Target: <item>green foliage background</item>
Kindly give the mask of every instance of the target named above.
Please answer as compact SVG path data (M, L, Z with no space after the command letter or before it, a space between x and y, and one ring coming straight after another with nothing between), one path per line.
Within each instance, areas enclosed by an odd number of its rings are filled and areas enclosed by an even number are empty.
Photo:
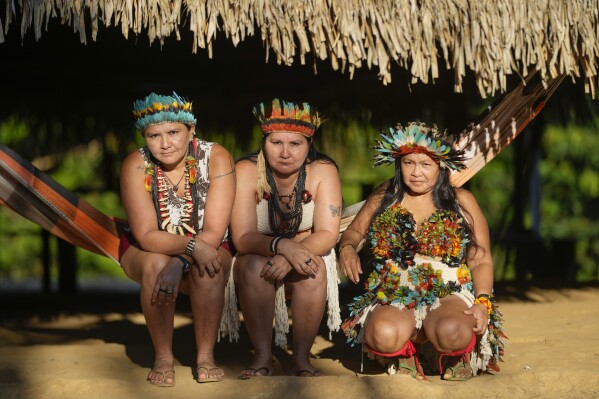
M543 135L543 155L539 168L542 183L541 212L542 216L540 236L548 252L556 239L575 240L577 273L575 277L577 281L597 281L599 258L599 152L599 136L592 127L572 125L565 126L547 125ZM62 151L32 159L26 154L20 153L64 186L107 214L124 217L124 212L120 204L118 189L110 189L105 177L107 166L111 175L118 177L120 162L124 155L142 145L141 135L132 130L127 138L110 131L84 144L64 147ZM345 207L361 201L368 190L393 175L393 167L373 168L370 160L373 153L370 147L379 133L368 121L368 114L328 121L323 125L315 141L317 148L335 159L341 172ZM513 217L514 179L514 144L498 156L468 183L468 188L474 193L487 217L492 234L497 279L513 280L516 275L513 254L505 248L503 237L509 234L509 222ZM42 228L0 205L0 279L18 280L41 277ZM202 131L204 139L221 143L237 158L260 147L261 139L259 128L255 125L250 139L240 143L234 131ZM124 277L120 267L111 260L78 248L79 277L110 276ZM7 119L0 124L0 142L18 151L24 148L32 135L41 134L31 130L30 123L15 116ZM530 214L526 213L525 228L531 228ZM56 241L52 240L52 252L56 252ZM57 265L52 264L52 272L56 275ZM61 126L53 126L54 130L60 132ZM106 166L106 159L114 161ZM542 264L536 267L542 270Z

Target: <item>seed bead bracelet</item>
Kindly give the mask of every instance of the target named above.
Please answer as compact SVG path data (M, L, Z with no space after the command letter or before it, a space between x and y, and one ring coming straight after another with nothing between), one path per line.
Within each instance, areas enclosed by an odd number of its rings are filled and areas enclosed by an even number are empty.
M192 238L187 244L185 250L185 254L191 257L192 257L194 249L195 249L196 243L195 239Z
M490 295L486 294L478 294L474 301L474 304L481 304L487 308L487 312L490 316L493 306L490 299Z

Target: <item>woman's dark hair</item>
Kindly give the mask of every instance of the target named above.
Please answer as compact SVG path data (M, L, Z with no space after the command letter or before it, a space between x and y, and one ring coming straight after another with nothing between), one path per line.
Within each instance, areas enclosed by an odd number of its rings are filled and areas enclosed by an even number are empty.
M316 162L329 163L334 165L338 169L336 162L332 158L316 149L312 138L306 138L309 144L309 148L306 160L306 164L311 164L309 163ZM238 162L244 160L249 160L254 163L258 162L257 161L257 157L260 151L260 149L251 153L245 155L240 158L235 162ZM267 134L263 138L262 147L263 149Z
M448 168L440 168L437 180L432 190L433 202L436 208L440 209L449 210L463 216L467 223L465 225L470 237L468 247L478 247L476 243L471 225L465 217L465 213L469 216L468 212L459 206L455 189L450 183L450 172ZM401 202L406 192L406 188L401 171L401 156L395 160L395 173L394 177L381 184L380 190L384 190L383 197L379 206L373 215L370 223L390 206L396 202Z

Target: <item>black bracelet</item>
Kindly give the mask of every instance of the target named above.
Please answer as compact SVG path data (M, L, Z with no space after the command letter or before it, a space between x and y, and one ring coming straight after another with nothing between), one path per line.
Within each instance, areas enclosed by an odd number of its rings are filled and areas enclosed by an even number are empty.
M277 236L272 239L269 245L269 249L271 253L276 254L277 254L279 241L283 238L279 236Z
M191 268L191 266L188 260L182 256L180 255L175 255L175 257L179 259L182 263L182 270L183 274L188 273Z
M479 297L486 298L487 300L491 300L492 295L486 294L479 294L474 298L481 298Z
M284 237L277 237L278 239L274 242L273 246L274 244L274 253L277 254L278 254L278 246L280 242L283 238Z
M191 239L190 239L186 246L185 253L187 255L191 257L192 257L193 253L194 248L195 250L196 242L194 238L193 238Z

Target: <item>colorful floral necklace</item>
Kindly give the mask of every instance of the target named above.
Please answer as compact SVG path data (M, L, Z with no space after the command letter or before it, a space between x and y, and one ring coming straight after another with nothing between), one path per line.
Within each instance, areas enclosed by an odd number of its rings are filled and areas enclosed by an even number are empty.
M437 258L450 266L455 267L459 266L464 257L469 238L463 217L450 210L438 210L425 221L417 235L415 233L415 221L412 214L404 207L399 202L390 207L384 212L375 218L368 234L368 239L371 245L374 257L378 260L386 260L390 259L401 265L405 269L413 264L413 258L416 253Z
M411 213L404 207L400 203L396 203L375 218L369 231L368 237L375 259L385 261L390 259L398 263L401 267L405 269L412 265L415 253L418 248L418 243L413 235L415 223L414 219Z
M418 241L419 245L418 252L424 255L442 259L441 261L453 267L459 266L462 262L464 258L467 245L469 241L469 235L465 225L465 220L454 212L449 210L438 210L423 223L418 235Z

